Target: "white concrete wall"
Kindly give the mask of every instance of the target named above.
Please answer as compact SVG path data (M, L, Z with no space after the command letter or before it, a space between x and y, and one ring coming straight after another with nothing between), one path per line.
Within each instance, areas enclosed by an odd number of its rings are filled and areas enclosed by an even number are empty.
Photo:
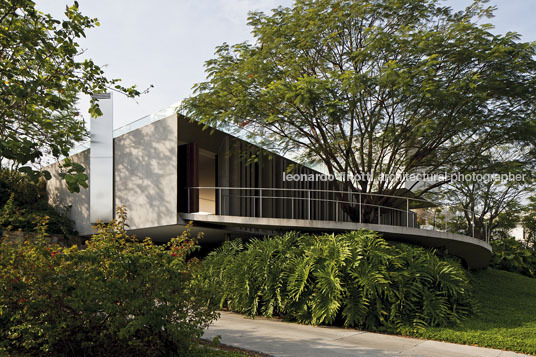
M80 235L88 235L92 233L89 217L89 190L81 187L79 193L70 193L64 181L59 175L60 172L58 162L46 168L51 173L52 177L47 183L47 191L49 202L52 206L56 207L60 210L66 210L68 217L75 222L75 228ZM82 165L86 168L86 172L89 176L89 149L72 156L72 160Z
M114 163L115 207L125 205L128 211L128 223L130 229L135 229L176 224L178 219L177 214L177 158L178 128L176 114L122 135L114 139ZM70 193L63 181L59 176L59 167L57 163L46 168L52 174L52 178L47 184L47 191L50 203L60 209L67 208L68 216L75 222L75 226L80 235L88 235L92 233L89 217L89 190L82 188L80 193ZM86 172L89 177L89 161L90 151L86 150L73 156L73 161L80 163L86 168Z
M128 211L128 223L130 229L135 229L175 224L177 223L177 162L178 128L176 114L155 122L115 138L114 145L114 162L115 206L125 205Z

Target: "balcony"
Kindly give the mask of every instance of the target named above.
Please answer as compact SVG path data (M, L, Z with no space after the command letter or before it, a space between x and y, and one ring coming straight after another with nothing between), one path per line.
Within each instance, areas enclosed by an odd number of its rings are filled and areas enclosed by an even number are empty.
M185 221L220 226L225 229L230 227L260 234L271 234L287 230L296 230L312 232L339 232L362 229L370 229L381 233L386 239L436 248L461 258L470 269L485 268L488 264L492 251L487 238L479 239L474 236L474 229L469 229L471 236L452 231L453 226L448 215L439 221L433 220L432 224L419 224L428 222L429 208L437 206L425 200L408 197L346 191L303 189L264 188L214 187L189 187L186 193L188 212L181 212L180 217ZM474 217L473 212L466 212L470 217Z

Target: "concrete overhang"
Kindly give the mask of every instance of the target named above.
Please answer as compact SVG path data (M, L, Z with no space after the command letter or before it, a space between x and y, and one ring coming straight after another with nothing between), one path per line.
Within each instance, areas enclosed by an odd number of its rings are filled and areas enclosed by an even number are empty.
M189 213L180 213L181 218L185 221L192 221L197 225L217 225L223 228L230 229L237 227L263 229L274 231L282 231L295 230L313 232L340 232L364 229L375 231L381 233L385 239L392 241L410 243L426 247L441 249L446 249L448 253L462 258L469 269L481 269L487 267L492 253L492 247L487 243L479 239L452 233L399 226L376 224L311 220L247 217Z

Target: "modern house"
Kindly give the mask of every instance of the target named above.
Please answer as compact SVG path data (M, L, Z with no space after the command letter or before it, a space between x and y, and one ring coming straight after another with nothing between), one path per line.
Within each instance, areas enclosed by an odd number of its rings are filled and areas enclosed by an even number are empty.
M294 162L289 158L270 152L239 136L234 131L204 127L179 114L172 108L143 118L112 132L111 115L111 98L103 97L100 102L105 116L92 121L91 144L82 146L72 153L71 159L85 166L90 175L89 189L77 194L70 194L59 175L60 170L57 163L47 168L53 176L47 185L49 200L55 206L66 207L79 235L90 235L95 221L112 219L115 207L125 205L128 211L128 224L131 232L141 238L148 236L157 241L164 241L183 232L186 223L193 221L193 232L203 231L205 242L217 242L237 236L268 235L287 230L337 232L366 228L380 232L388 239L444 249L462 258L470 269L486 267L492 252L487 242L471 237L446 232L419 229L415 210L425 202L406 196L390 196L389 205L369 204L365 194L338 189L326 181L313 181L285 180L285 174L291 165L293 175L315 175L320 172ZM358 219L351 220L345 210L351 206L359 213Z

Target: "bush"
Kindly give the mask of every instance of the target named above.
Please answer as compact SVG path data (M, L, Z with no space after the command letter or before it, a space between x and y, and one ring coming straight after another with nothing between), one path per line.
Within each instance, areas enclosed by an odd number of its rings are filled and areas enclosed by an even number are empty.
M245 245L238 241L225 242L222 247L208 255L204 262L203 276L206 281L220 287L217 296L220 306L252 316L259 315L270 317L276 314L285 318L309 324L341 324L345 326L379 330L401 331L429 326L441 326L458 322L470 314L474 309L469 290L469 280L459 262L439 258L431 250L402 244L390 245L374 232L362 230L358 232L315 236L292 233L260 240L256 239Z
M520 242L512 238L504 238L506 239L495 240L491 242L493 254L490 266L497 269L504 270L525 275L531 277L536 277L536 251L526 247Z
M0 231L7 229L15 230L32 231L40 220L44 217L48 217L48 233L69 234L73 232L73 222L49 205L46 193L46 185L45 181L33 182L26 176L18 172L5 169L0 169Z
M0 248L0 347L4 352L27 355L103 356L140 354L144 356L183 355L192 348L194 339L200 337L203 330L217 316L214 304L208 303L211 291L198 285L192 277L199 263L185 258L197 247L187 232L165 245L155 245L148 239L138 242L126 234L124 227L126 217L124 209L118 209L118 221L98 227L98 232L88 241L86 249L46 246L43 228L38 239L20 244L4 241Z

